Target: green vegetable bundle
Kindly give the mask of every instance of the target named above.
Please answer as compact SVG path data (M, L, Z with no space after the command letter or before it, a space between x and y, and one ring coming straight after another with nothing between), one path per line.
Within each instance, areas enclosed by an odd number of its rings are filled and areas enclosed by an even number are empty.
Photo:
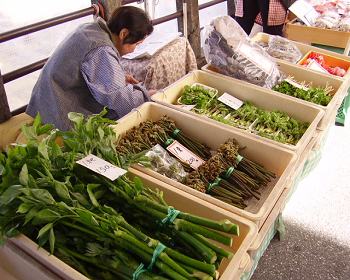
M195 99L187 98L188 91L184 91L181 99L184 104L191 105L196 105L194 111L217 121L239 128L252 131L261 136L272 139L279 142L294 145L296 145L307 129L310 124L294 120L296 119L290 117L285 113L277 111L269 111L261 109L249 102L245 102L241 107L235 110L219 101L216 97L209 102L205 108L205 109L197 110L197 104Z
M193 86L188 86L188 85L184 87L182 95L179 100L180 103L185 104L196 104L196 109L201 110L205 110L210 103L215 97L217 93L217 91L209 90L199 85Z
M160 191L151 189L143 185L140 179L136 178L132 181L123 175L114 182L77 164L76 161L90 154L96 155L118 166L128 165L131 157L125 158L116 153L114 142L116 137L110 125L111 121L103 118L104 112L86 119L81 114L70 114L70 118L74 123L74 129L68 132L61 132L48 126L42 126L38 115L32 127L26 127L24 131L29 139L28 144L12 146L5 154L0 154L0 236L2 243L8 238L23 233L76 269L92 279L215 279L219 276L216 270L222 259L231 257L230 253L211 242L213 240L228 246L232 246L232 239L225 233L239 234L238 226L227 220L218 222L178 211L166 204ZM41 133L48 134L41 140L37 135Z
M324 88L318 87L303 87L305 86L298 87L292 84L286 80L284 80L279 84L273 87L273 90L291 96L304 100L317 104L324 106L328 105L332 98L333 97L329 94L333 91L333 88L328 86Z

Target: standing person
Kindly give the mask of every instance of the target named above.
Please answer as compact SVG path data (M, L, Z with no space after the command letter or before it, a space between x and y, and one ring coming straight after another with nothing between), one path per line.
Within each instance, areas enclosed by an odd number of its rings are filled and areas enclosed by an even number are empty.
M236 0L236 8L235 19L245 31L249 35L251 31L254 24L255 20L263 25L263 32L273 35L277 35L282 36L283 32L283 29L287 14L287 10L284 3L280 0Z
M70 126L67 114L73 111L87 115L99 113L106 106L109 110L107 117L113 119L118 119L126 114L136 107L149 100L150 93L135 79L124 72L120 63L120 57L134 51L135 47L143 41L154 30L149 18L143 10L130 6L124 6L115 10L108 22L98 17L94 22L83 24L67 37L55 50L45 65L34 88L26 113L33 117L39 112L44 123L51 123L61 130L68 130Z

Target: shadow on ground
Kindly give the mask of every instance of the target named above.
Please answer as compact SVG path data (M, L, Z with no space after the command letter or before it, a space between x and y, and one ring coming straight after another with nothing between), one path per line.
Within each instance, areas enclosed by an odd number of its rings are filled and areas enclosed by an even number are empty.
M323 236L305 229L294 223L288 221L285 222L286 232L284 240L280 241L275 237L266 251L260 260L259 264L251 280L329 280L350 280L350 248L340 244L326 236Z

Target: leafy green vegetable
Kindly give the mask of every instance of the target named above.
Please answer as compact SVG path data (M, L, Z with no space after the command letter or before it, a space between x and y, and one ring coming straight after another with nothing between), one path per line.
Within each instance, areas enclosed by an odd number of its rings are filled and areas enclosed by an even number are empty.
M120 177L114 182L77 164L76 161L91 153L96 155L120 167L128 166L130 157L123 158L115 150L116 135L110 126L113 122L103 117L105 112L86 118L79 114L69 114L75 126L71 131L62 132L55 129L43 130L39 117L34 121L35 126L27 127L29 141L27 145L17 145L10 147L6 154L1 154L0 161L3 170L0 180L0 242L22 233L28 236L91 279L132 279L134 272L141 262L147 265L151 262L155 248L161 240L167 247L155 261L154 268L140 275L139 279L212 279L217 275L216 268L222 258L231 254L218 248L213 244L208 246L206 239L200 240L196 235L227 244L232 242L231 238L220 232L238 234L238 226L228 221L213 221L181 212L172 223L161 223L168 215L169 207L164 200L162 192L148 188L139 179L131 180L125 176ZM41 131L45 131L46 137L38 137Z
M298 121L290 117L284 112L264 110L247 101L239 108L235 110L219 101L217 96L215 96L211 99L204 99L188 98L193 95L188 94L190 88L185 86L183 95L180 100L188 100L188 104L197 105L193 111L225 124L246 130L249 130L261 136L283 143L295 145L303 135L310 124ZM208 90L202 89L201 92Z
M329 94L333 89L330 87L321 88L319 87L307 87L309 88L303 87L297 87L288 82L289 81L284 80L279 84L273 87L273 90L288 95L304 100L317 104L324 106L328 105L332 98L333 97Z

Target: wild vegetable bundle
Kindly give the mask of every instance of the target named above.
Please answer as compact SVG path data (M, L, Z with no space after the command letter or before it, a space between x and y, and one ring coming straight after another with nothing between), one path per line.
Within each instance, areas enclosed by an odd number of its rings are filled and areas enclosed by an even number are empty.
M249 102L244 102L242 106L236 110L219 101L217 96L211 99L207 99L208 105L202 110L203 106L197 107L197 104L194 99L187 98L189 91L189 87L185 87L180 98L181 102L187 105L196 105L193 111L206 116L217 121L242 129L248 130L261 136L272 139L279 142L294 145L296 145L307 129L309 125L308 123L300 122L293 118L289 117L286 113L278 111L269 111L261 109ZM207 91L203 87L200 92Z
M197 170L193 171L187 175L183 183L194 189L211 195L232 205L242 208L246 207L246 200L254 197L259 200L260 194L258 190L262 187L267 185L275 175L265 169L261 166L243 157L238 153L239 145L234 139L230 139L225 143L221 145L214 156L211 155L210 150L207 146L191 139L181 132L177 138L179 142L206 161ZM135 154L144 152L145 149L150 149L155 145L159 144L165 147L169 142L175 131L180 131L172 120L165 116L158 121L146 121L126 132L118 141L116 149L122 154ZM187 164L187 171L192 171Z
M29 139L27 145L16 145L10 148L6 154L0 154L0 236L2 243L7 239L22 233L28 236L70 265L92 279L215 279L219 276L216 270L222 259L231 257L230 253L211 242L213 240L228 246L232 246L232 239L225 233L239 234L239 227L227 220L221 221L214 221L178 211L170 206L164 201L162 192L148 188L136 177L132 182L128 177L124 176L112 181L75 163L88 154L94 154L118 166L129 164L130 158L124 158L117 153L113 143L116 137L109 125L111 121L103 118L104 112L86 119L81 114L70 114L70 118L74 123L74 129L68 132L61 132L48 126L43 129L38 115L32 127L26 127L24 131ZM38 140L38 132L49 134L42 140Z
M272 179L276 177L272 172L268 171L261 166L243 157L238 153L239 149L238 143L234 139L230 139L221 145L214 156L213 156L196 170L189 174L186 179L186 184L191 187L199 191L207 193L216 198L235 206L243 209L247 206L245 201L253 197L259 200L260 194L259 189L267 185Z
M323 87L325 88L319 87L314 87L306 86L302 84L298 87L294 84L287 81L289 80L284 80L279 84L274 87L273 90L285 94L304 100L317 104L324 106L327 106L331 100L333 96L330 94L333 90L333 88L329 86Z

